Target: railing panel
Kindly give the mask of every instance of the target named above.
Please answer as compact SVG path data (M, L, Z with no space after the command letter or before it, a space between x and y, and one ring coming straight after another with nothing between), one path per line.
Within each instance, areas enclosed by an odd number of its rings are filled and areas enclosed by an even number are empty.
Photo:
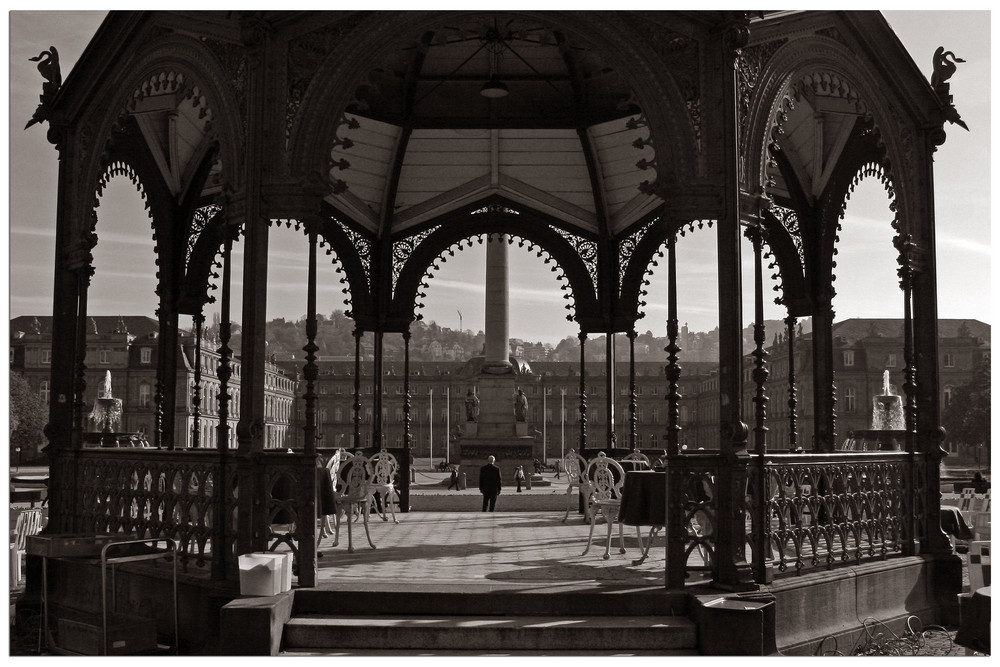
M718 562L717 555L717 486L719 457L712 455L680 455L669 457L667 465L667 547L666 564L667 584L671 589L684 587L689 574L699 572L715 575Z
M750 464L747 496L749 544L756 567L762 558L780 573L791 572L798 573L817 568L831 569L837 562L850 563L883 559L902 550L905 518L912 493L909 473L910 457L904 452L853 453L766 455L762 471L759 462ZM757 494L753 491L757 484L764 484L764 507L758 507ZM764 543L764 554L754 547Z
M125 533L140 537L169 537L177 542L180 562L185 569L206 567L217 548L215 544L218 537L214 527L215 513L218 500L216 490L220 472L215 453L208 451L102 450L85 451L79 453L78 521L73 522L86 532L103 533ZM234 524L230 524L225 537L231 554L235 541ZM234 509L235 504L231 495L227 506Z

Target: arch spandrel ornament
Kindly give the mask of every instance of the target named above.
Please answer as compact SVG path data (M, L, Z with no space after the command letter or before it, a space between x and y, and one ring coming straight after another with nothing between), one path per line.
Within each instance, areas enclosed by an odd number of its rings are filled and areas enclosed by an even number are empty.
M121 153L115 158L115 143L128 119L159 112L163 114L169 113L168 105L174 104L177 122L195 126L200 137L188 164L171 164L170 149L163 147L169 132L163 124L156 128L145 121L136 121L147 126L142 132L149 146L148 158L156 163L167 184L173 183L173 197L197 198L206 192L210 193L238 187L242 140L239 131L242 126L231 80L203 43L187 37L168 33L162 36L155 34L148 40L139 40L143 47L127 71L112 72L97 94L98 102L90 106L93 116L82 120L92 142L103 142L104 151L85 151L78 168L81 179L80 188L98 188L112 159L135 159L135 152L128 156ZM206 174L197 163L216 150L218 155L211 158L217 166Z
M760 45L761 53L771 54L761 66L756 87L748 87L749 97L743 188L770 198L777 163L789 156L779 154L783 142L791 142L784 129L789 117L797 112L795 105L823 98L825 104L853 114L858 120L849 136L847 127L833 162L824 163L814 172L826 179L813 195L812 207L823 212L823 230L799 227L797 244L806 282L833 298L829 279L836 267L836 244L839 239L840 224L851 192L862 177L874 176L884 185L893 217L888 222L896 232L911 233L915 239L923 237L915 228L928 226L927 213L918 211L924 189L920 182L928 170L919 164L930 157L928 151L920 147L916 121L903 119L903 103L875 73L884 70L865 61L844 44L843 34L822 33L789 40L776 48ZM792 300L789 281L795 272L794 261L783 261L784 251L775 254L784 283L784 300ZM783 169L795 172L786 159ZM792 201L774 201L788 208Z
M769 169L773 163L768 153L776 132L780 140L781 128L789 103L794 104L794 96L812 85L836 88L842 102L854 105L859 116L871 118L879 130L880 141L885 145L884 156L888 170L894 164L913 164L919 153L912 126L904 121L897 111L903 105L883 82L879 82L873 73L881 70L862 60L842 43L829 37L813 35L788 41L774 50L761 71L749 109L749 115L744 188L751 193L767 191ZM891 172L896 199L900 202L906 200L906 189L917 186L906 182L914 170L908 169L904 172Z

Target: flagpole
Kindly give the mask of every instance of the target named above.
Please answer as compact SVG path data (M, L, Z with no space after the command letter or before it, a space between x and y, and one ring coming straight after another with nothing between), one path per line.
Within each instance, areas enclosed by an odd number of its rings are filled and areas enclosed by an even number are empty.
M565 388L560 388L561 396L561 411L560 415L561 419L561 458L565 459L565 451L564 447L565 443L565 409L564 405L565 395Z
M433 406L433 388L429 388L429 466L432 471L434 469L433 458L433 423L434 419Z

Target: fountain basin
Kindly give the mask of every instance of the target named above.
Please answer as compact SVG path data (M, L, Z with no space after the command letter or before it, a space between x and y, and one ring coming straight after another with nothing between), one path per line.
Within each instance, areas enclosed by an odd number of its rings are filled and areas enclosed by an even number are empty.
M905 443L905 430L889 429L858 429L849 432L843 448L846 451L901 451Z

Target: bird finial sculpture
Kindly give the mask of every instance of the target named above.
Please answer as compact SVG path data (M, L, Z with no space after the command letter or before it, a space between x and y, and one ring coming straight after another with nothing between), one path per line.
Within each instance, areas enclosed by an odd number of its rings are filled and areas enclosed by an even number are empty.
M58 52L54 46L50 46L48 50L43 51L37 56L28 59L32 62L37 62L37 69L45 80L42 87L42 93L40 97L40 103L26 125L25 129L48 118L48 107L62 83Z

